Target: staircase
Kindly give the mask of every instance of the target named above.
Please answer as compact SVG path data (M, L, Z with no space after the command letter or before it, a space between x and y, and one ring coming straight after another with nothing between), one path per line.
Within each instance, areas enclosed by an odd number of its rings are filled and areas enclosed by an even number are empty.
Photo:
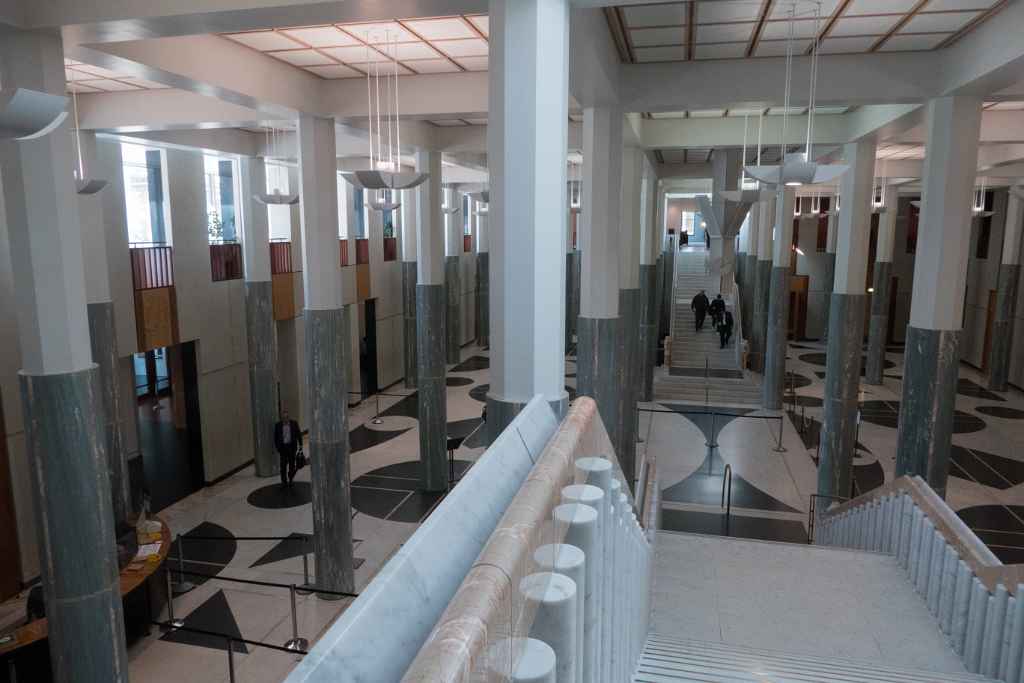
M634 683L645 683L746 681L759 683L806 682L908 683L931 682L975 682L992 680L978 675L939 672L882 666L860 660L831 657L824 658L694 640L683 640L650 634L633 679Z
M708 315L702 331L695 331L695 316L690 307L693 298L702 288L711 300L718 294L718 278L706 273L706 252L702 247L686 248L676 253L669 346L670 358L667 372L655 377L654 397L656 401L705 402L752 405L758 405L761 401L760 387L752 382L739 366L737 359L736 344L739 337L738 323L732 340L725 349L720 348L720 339ZM731 299L726 294L728 310L736 312Z

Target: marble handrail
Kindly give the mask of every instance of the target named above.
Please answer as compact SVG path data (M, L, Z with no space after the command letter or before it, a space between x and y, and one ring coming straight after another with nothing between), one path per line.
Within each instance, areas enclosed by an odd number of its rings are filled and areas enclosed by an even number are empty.
M990 592L1000 584L1006 585L1012 594L1016 594L1018 584L1024 583L1024 565L1004 565L920 476L903 476L856 498L830 508L821 514L820 521L826 521L888 495L906 493L928 518L950 546L954 548L959 555Z
M529 634L533 616L527 603L516 594L520 581L532 572L534 551L541 545L562 542L565 531L551 523L553 509L560 504L562 490L566 485L577 483L575 461L582 457L612 454L612 447L594 401L588 397L579 397L572 405L568 414L536 463L404 677L403 683L461 683L473 680L508 680L516 655L513 648ZM610 456L616 478L624 481L616 459ZM628 497L628 486L621 488Z

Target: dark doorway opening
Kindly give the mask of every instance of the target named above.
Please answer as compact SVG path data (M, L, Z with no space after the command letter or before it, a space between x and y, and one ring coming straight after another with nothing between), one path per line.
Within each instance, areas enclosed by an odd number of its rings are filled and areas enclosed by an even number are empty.
M376 394L379 390L377 364L377 343L376 328L375 299L367 299L364 303L360 323L360 342L359 346L360 374L360 390L363 398Z

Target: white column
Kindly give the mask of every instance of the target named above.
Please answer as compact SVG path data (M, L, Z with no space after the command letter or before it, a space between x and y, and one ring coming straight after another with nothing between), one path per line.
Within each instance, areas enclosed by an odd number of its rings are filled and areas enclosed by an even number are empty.
M542 394L560 416L564 414L568 399L564 386L565 265L566 241L566 153L568 138L569 7L567 0L490 0L490 74L488 144L490 179L489 245L493 257L490 264L490 356L491 388L488 397L488 421L494 416L499 427L505 425L535 394Z
M850 164L850 170L840 178L840 194L847 199L840 215L837 236L837 255L834 282L834 294L864 295L868 260L871 217L871 199L876 145L873 140L864 139L844 146L845 163Z
M1015 265L1020 264L1021 256L1022 217L1024 217L1024 186L1010 187L1007 205L1001 263L1005 265Z
M611 107L585 108L583 131L584 157L582 229L579 237L582 255L581 274L581 317L598 318L618 318L619 258L620 179L622 164L622 117L617 109Z
M338 263L338 199L336 183L335 134L333 119L303 115L299 121L299 176L301 200L299 204L302 230L302 264L305 295L305 309L310 310L325 310L340 309L343 305L341 272Z
M444 285L444 224L441 204L442 198L441 194L442 156L440 152L420 149L416 153L417 172L429 173L430 177L416 188L416 212L415 216L418 272L418 285Z
M253 198L256 193L265 191L266 185L265 161L261 158L243 158L239 163L241 194L239 203L242 208L242 239L246 282L269 282L271 278L271 270L269 246L269 223L267 207Z
M620 213L621 217L620 226L621 230L619 256L619 290L631 290L639 288L639 272L643 217L641 190L643 178L643 152L640 148L626 147L622 154L622 173Z
M400 194L402 205L400 209L402 216L400 238L401 261L407 263L413 263L417 261L418 245L418 236L417 189L402 190Z
M477 253L489 253L489 213L483 212L476 215L476 249Z

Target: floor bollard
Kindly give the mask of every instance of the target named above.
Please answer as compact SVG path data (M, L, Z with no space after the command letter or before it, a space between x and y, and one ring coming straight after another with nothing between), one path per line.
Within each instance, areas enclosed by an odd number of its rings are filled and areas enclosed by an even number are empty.
M229 636L227 640L228 666L230 683L235 683L235 676L233 654L233 639Z
M296 595L297 591L294 583L290 587L291 618L292 624L292 638L285 643L284 647L289 650L294 651L304 651L308 649L309 644L307 639L299 638L298 632Z
M174 588L173 593L176 595L182 595L194 589L195 585L185 579L184 560L184 539L180 534L177 536L178 548L178 581L172 585Z
M170 628L167 630L175 630L181 628L185 625L183 620L175 618L173 608L173 600L174 594L172 588L171 572L170 568L166 568L165 574L166 576L168 619L167 624Z
M787 449L782 445L783 439L784 420L784 416L780 414L779 418L780 422L780 431L777 446L773 450L776 452L787 452Z
M304 541L306 545L306 549L303 553L302 557L303 571L303 585L295 590L299 595L308 595L313 593L313 587L310 581L308 557L309 554L308 549L311 538L312 537L306 536Z

